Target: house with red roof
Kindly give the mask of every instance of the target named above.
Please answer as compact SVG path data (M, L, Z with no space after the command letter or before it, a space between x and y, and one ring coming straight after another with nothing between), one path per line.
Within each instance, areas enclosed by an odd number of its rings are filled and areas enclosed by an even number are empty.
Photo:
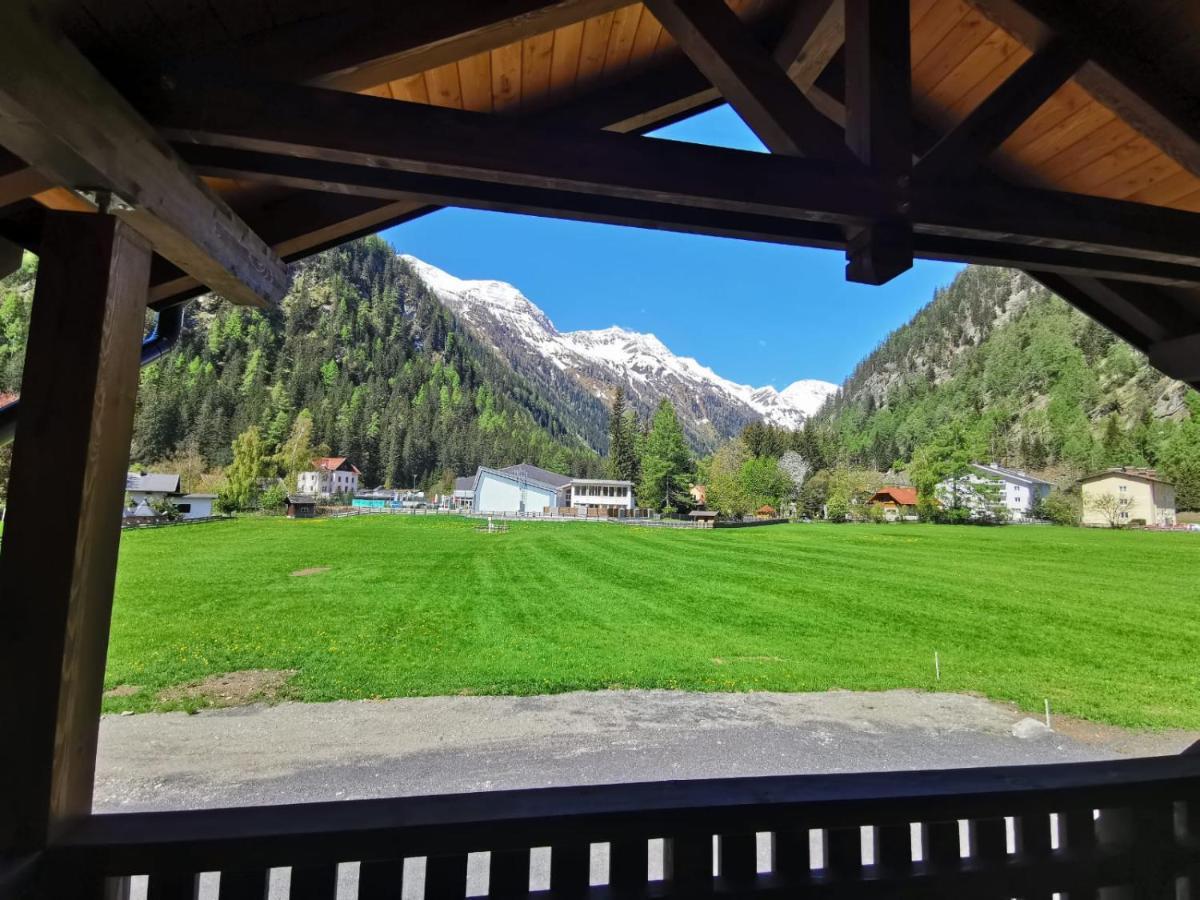
M896 521L915 518L917 514L917 508L918 498L916 489L912 487L882 486L868 501L868 505L881 508L886 521Z
M361 473L346 457L326 457L313 460L312 469L299 474L297 480L297 489L298 493L325 498L340 495L351 495L358 490Z

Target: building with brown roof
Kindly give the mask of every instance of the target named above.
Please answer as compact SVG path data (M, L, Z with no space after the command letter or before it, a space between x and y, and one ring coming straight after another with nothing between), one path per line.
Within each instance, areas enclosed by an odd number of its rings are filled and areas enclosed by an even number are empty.
M884 486L874 493L868 501L868 505L882 508L884 518L889 521L916 518L918 498L916 489L912 487Z
M313 469L300 473L297 478L297 488L300 493L326 498L337 495L352 494L358 490L361 473L346 457L326 457L313 460Z

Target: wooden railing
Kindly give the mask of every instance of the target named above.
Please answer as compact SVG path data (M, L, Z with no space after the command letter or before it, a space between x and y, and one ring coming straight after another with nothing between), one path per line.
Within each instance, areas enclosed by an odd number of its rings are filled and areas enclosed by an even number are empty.
M109 897L126 895L127 875L148 876L149 899L197 897L197 873L208 873L204 895L263 900L271 868L290 867L290 898L334 898L339 864L360 863L348 895L364 899L410 896L459 899L468 893L468 853L491 853L470 891L493 897L644 897L723 896L1033 898L1200 898L1200 755L1096 763L914 772L643 783L184 812L98 815L82 822L45 855L43 870ZM548 877L531 887L531 858L548 854Z

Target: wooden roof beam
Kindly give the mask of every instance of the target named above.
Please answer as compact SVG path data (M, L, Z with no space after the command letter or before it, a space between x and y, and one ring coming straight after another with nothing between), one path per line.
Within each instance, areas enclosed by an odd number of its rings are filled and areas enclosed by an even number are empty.
M217 292L240 304L263 305L277 301L287 288L287 272L282 262L174 153L134 109L66 39L48 29L23 2L0 4L0 31L8 38L0 60L0 143L38 169L50 182L113 197L109 209L146 238L155 250Z
M297 86L258 88L243 84L231 87L179 88L163 108L148 113L174 140L398 171L635 199L862 227L891 215L909 197L913 226L922 233L1056 248L1078 252L1135 257L1190 266L1200 265L1200 249L1192 238L1200 224L1199 215L1120 201L1012 187L914 185L906 191L892 179L867 172L847 172L826 161L791 158L600 132L539 128L501 117Z
M179 145L179 151L197 171L210 175L260 181L297 190L300 197L315 198L314 191L328 191L330 200L345 201L361 197L390 202L393 210L406 208L415 216L435 204L534 215L842 250L847 244L842 227L769 214L739 213L670 203L507 185L502 182L464 179L329 162L202 145ZM934 234L919 234L914 237L914 255L924 258L1016 267L1031 267L1075 275L1123 279L1173 286L1200 286L1200 267L1123 257L1114 257L1039 246Z
M849 281L877 285L885 283L913 266L913 239L908 200L904 195L911 181L913 147L909 0L845 0L846 62L845 141L853 152L870 170L892 181L902 194L896 208L888 211L877 222L851 235L847 252L846 276Z
M856 160L845 146L840 129L813 106L776 60L763 47L722 0L647 0L647 6L676 40L687 55L772 153L829 160L856 167Z
M970 176L987 158L1067 81L1071 78L1083 63L1082 57L1060 40L1055 40L1032 56L987 97L961 122L920 159L916 172L919 177L958 180Z

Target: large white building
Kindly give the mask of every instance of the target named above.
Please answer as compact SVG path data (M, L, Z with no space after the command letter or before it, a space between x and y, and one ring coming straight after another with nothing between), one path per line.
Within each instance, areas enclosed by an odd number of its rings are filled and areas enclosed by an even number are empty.
M1038 501L1048 496L1053 487L1051 483L1022 471L1010 469L993 464L973 463L968 473L954 481L941 482L937 491L939 501L946 506L955 505L983 513L995 505L1002 507L1013 522L1027 521ZM957 490L958 502L954 502Z
M468 491L463 479L456 480L453 502L457 507L485 514L542 514L548 510L572 509L579 515L586 516L590 510L633 510L635 506L632 482L626 481L584 478L575 479L528 464L520 464L500 469L485 467L479 468Z
M344 457L328 457L313 460L313 469L300 473L297 478L297 491L302 494L314 495L322 498L355 493L358 489L361 472Z

